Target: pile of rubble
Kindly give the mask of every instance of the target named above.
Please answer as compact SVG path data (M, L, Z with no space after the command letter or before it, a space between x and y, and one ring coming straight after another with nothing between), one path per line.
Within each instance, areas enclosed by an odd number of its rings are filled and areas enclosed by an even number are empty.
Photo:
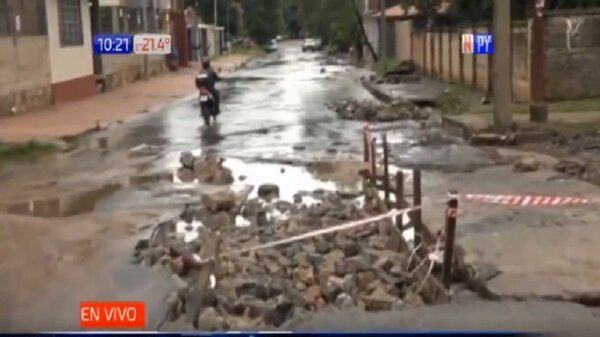
M410 270L412 255L408 253L398 253L387 249L391 220L282 245L240 254L227 254L237 249L245 248L385 212L387 208L376 190L366 189L364 194L359 197L318 190L310 193L297 193L291 201L280 200L278 185L268 184L259 186L257 196L248 200L249 190L238 193L223 191L205 197L200 205L187 207L179 217L157 224L150 238L138 242L134 253L138 262L170 271L179 285L179 290L170 297L167 321L180 322L194 320L193 307L201 306L197 328L204 330L270 329L279 326L303 313L329 307L347 308L354 307L370 311L390 310L434 301ZM199 299L193 290L205 265L200 263L199 253L216 237L220 237L220 256L210 286Z
M186 182L196 181L200 183L223 185L231 184L234 180L231 170L223 166L224 160L217 157L214 153L210 152L195 157L191 152L182 152L180 156L180 161L181 167L177 170L177 175L180 180Z
M409 104L386 105L370 100L349 100L332 104L329 108L335 111L340 118L350 120L360 120L374 122L389 122L403 120L427 120L430 116L430 112L425 109L421 109L415 105Z

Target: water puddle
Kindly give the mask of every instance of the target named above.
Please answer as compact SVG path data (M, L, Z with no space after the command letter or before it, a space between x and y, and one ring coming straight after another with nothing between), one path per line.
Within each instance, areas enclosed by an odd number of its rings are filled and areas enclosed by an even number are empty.
M249 198L253 198L257 197L258 186L265 184L276 184L279 188L279 199L292 202L295 194L310 194L317 190L332 192L342 191L359 194L361 190L360 182L353 178L353 181L339 182L332 179L319 179L306 167L281 164L265 163L254 162L254 163L247 162L237 159L228 159L224 162L224 166L232 170L236 179L233 185L233 190L240 190L250 185L255 187Z
M36 200L18 203L8 206L7 212L12 214L31 215L41 217L63 217L79 215L93 211L95 206L98 201L111 195L124 187L118 183L114 183L105 185L95 189L76 193L67 196Z
M55 197L23 201L0 207L10 214L29 215L39 217L54 218L74 216L93 212L99 202L112 196L116 193L126 188L146 185L161 182L172 182L176 180L173 172L161 172L159 173L154 173L135 175L114 181L101 186L71 193L65 193Z

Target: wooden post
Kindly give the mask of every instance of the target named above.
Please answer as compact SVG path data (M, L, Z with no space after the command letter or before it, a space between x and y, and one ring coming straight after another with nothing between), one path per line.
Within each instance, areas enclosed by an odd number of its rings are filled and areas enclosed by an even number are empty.
M370 159L369 152L370 154L369 143L369 136L368 132L369 128L368 123L363 129L363 140L364 158L364 162L367 163L369 162L369 157Z
M387 135L385 133L382 138L383 144L384 175L384 179L383 183L385 200L386 206L388 206L389 208L390 202L390 188L389 165L389 152L387 139Z
M415 235L414 242L416 248L420 243L421 245L421 240L423 237L422 221L421 218L422 215L420 207L421 205L421 169L413 169L413 207L419 207L419 208L411 212L411 218L413 225Z
M377 160L376 145L377 143L376 138L372 138L370 146L371 174L371 181L375 186L377 183Z
M188 316L195 328L198 328L198 322L203 303L204 297L209 289L211 275L215 274L217 269L218 257L220 250L221 239L218 233L211 233L206 236L200 255L202 260L212 258L209 262L205 263L201 268L197 277L191 293L191 299L185 302L191 306L190 310L186 310L191 317Z
M446 289L449 289L452 281L452 274L453 256L455 240L456 225L456 221L458 209L458 201L456 193L454 191L449 197L447 204L445 228L445 238L443 263L443 283Z
M396 185L396 189L395 193L396 199L396 208L401 209L405 207L404 192L404 176L402 171L400 171L395 175ZM402 233L403 225L404 227L403 220L403 216L399 214L396 218L396 226Z
M510 55L511 11L511 1L501 0L494 0L493 32L494 40L494 54L493 71L494 77L492 85L493 101L492 99L494 127L496 132L504 133L510 131L513 123L512 114L511 83ZM531 63L532 70L535 66L535 61ZM530 81L536 78L530 77ZM543 60L544 56L542 53L541 57ZM534 88L533 82L531 88Z
M546 123L548 120L548 107L545 101L545 87L546 83L545 72L545 36L544 1L536 0L530 0L533 15L531 28L530 57L530 110L530 121Z

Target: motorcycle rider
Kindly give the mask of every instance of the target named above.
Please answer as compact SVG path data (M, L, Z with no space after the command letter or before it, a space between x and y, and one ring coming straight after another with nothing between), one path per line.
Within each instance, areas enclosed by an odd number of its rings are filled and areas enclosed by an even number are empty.
M216 71L211 66L210 59L205 59L201 61L202 68L199 75L206 75L206 78L203 78L201 86L205 87L211 94L214 99L216 114L220 114L220 92L216 88L216 82L220 81L221 79ZM196 83L198 87L200 86L199 82L197 77Z

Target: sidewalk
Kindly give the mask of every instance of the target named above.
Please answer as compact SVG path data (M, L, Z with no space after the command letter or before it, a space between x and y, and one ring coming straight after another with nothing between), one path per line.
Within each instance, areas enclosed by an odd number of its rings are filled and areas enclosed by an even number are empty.
M199 68L196 64L186 68L181 68L176 72L162 74L147 81L140 81L114 91L98 95L85 100L64 105L51 107L34 111L20 115L0 119L0 142L22 142L34 139L54 139L66 136L73 136L95 127L98 120L102 124L113 123L119 120L124 120L148 109L171 102L195 91L192 78ZM215 68L220 68L222 73L228 73L242 65L252 56L240 54L232 54L221 57L213 62Z

